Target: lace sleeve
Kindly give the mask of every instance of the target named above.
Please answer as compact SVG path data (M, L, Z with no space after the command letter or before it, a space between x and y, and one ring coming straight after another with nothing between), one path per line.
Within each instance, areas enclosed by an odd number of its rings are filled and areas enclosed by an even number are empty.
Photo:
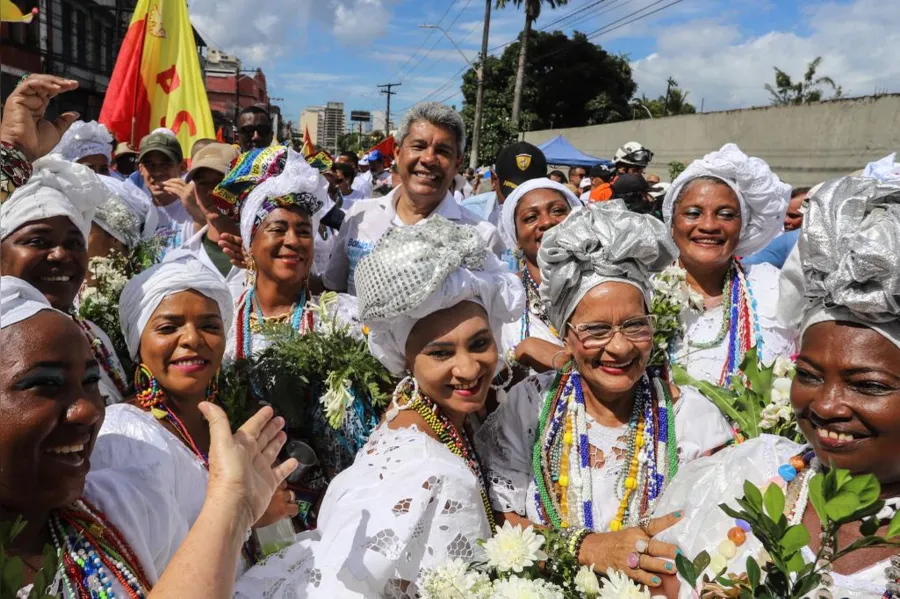
M797 332L788 328L781 324L776 315L779 298L779 281L781 270L770 264L765 263L749 267L748 279L753 297L757 304L760 330L763 340L763 354L762 359L765 364L771 364L779 356L789 357L797 353L798 348Z
M538 422L543 401L543 389L548 385L552 375L542 375L527 378L509 391L507 402L499 407L486 421L478 433L476 441L479 454L484 464L490 487L489 494L493 509L502 512L515 512L525 517L527 491L532 475L531 458Z

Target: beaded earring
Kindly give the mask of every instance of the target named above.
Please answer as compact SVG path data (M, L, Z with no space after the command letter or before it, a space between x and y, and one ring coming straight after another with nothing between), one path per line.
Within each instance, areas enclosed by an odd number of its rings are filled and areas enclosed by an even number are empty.
M392 403L399 406L398 401L403 393L410 385L413 387L413 391L409 396L411 402L415 400L419 394L419 390L417 381L411 373L408 373L400 382L395 389L392 396Z
M254 258L246 251L246 265L247 277L251 286L255 286L256 280L257 270Z
M137 403L143 408L150 408L163 401L165 393L148 367L141 362L136 369L134 377L134 384Z

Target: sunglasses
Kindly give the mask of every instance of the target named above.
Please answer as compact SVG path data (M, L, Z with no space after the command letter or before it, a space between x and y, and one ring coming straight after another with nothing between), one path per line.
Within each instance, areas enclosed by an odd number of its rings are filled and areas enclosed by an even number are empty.
M239 132L241 136L252 137L255 133L262 137L268 136L272 131L271 126L267 125L250 125L239 128Z

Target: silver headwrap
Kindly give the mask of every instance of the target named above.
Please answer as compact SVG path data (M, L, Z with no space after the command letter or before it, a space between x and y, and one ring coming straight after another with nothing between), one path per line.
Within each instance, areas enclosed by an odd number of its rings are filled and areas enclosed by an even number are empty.
M397 376L406 370L406 341L415 323L430 314L466 301L478 303L485 308L498 348L503 324L517 320L524 308L524 290L518 277L510 272L488 249L485 242L473 227L455 224L437 214L418 224L392 229L381 238L373 251L360 262L355 275L360 320L370 328L369 347L374 356Z
M739 256L750 256L760 251L783 230L783 222L790 200L791 187L780 180L762 159L748 156L735 144L729 143L716 152L709 153L702 159L693 161L673 182L663 203L663 214L667 225L672 226L674 206L685 187L693 180L702 177L713 177L722 181L734 191L738 199L742 218L740 240L734 253Z
M98 175L111 193L107 199L98 207L94 216L94 222L110 235L129 248L133 248L142 240L148 239L154 235L158 222L158 212L152 205L149 197L129 181L121 181L110 176Z
M71 125L51 152L60 154L67 160L75 162L88 156L103 155L109 163L111 160L113 137L107 128L102 124L96 121L76 121Z
M782 271L778 317L786 326L798 328L802 333L814 324L834 320L844 320L861 324L874 329L900 347L900 181L880 181L862 177L846 177L826 182L811 198L798 244Z
M540 289L541 298L548 307L551 324L561 332L580 301L591 289L603 283L612 281L628 283L638 288L644 296L646 304L650 306L653 286L650 277L673 263L677 257L678 251L666 226L654 217L629 211L621 199L591 204L583 209L572 213L561 223L544 234L537 258L542 278Z

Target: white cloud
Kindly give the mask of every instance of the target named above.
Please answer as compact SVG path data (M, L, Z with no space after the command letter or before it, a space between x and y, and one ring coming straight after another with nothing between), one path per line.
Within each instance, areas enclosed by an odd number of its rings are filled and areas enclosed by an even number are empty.
M808 63L819 55L824 58L817 75L831 76L844 90L845 95L867 95L879 90L898 91L900 64L893 49L900 45L900 3L877 0L855 0L848 3L829 2L812 7L806 11L804 33L793 31L772 31L756 36L743 36L736 24L706 19L695 20L667 26L658 33L656 52L631 64L641 92L653 97L665 93L667 77L675 77L681 88L690 91L690 100L699 108L702 99L706 109L723 109L767 104L769 97L763 86L774 81L774 67L779 67L795 77L802 77Z
M370 42L384 34L388 27L389 13L380 0L345 0L336 2L334 17L333 34L340 43L347 45L365 44Z

